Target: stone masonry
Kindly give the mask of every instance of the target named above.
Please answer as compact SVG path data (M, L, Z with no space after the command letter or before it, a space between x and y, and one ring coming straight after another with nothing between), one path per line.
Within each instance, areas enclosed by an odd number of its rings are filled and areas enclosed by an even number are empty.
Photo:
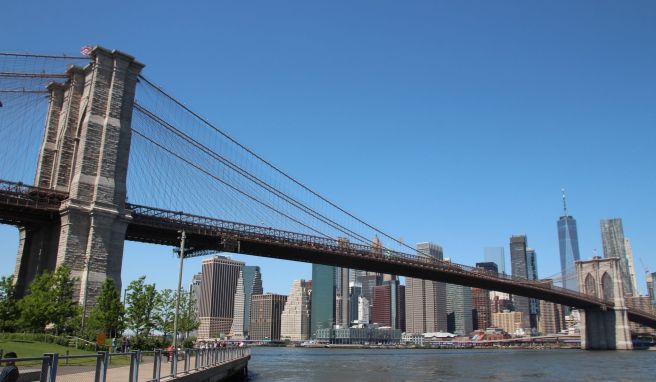
M576 266L580 291L587 294L601 299L612 300L615 306L606 310L594 309L579 310L581 317L581 349L607 350L632 350L632 344L627 313L627 309L625 304L623 284L620 277L619 258L604 258L596 257L591 260L585 261L576 261Z
M92 303L99 292L101 285L108 276L121 288L121 269L124 240L130 214L125 208L127 171L131 137L131 119L137 79L143 65L127 54L98 47L92 51L90 64L83 68L72 66L67 70L68 80L63 84L53 83L49 85L50 99L44 136L38 161L35 186L69 193L69 198L62 202L59 221L46 225L21 227L19 249L16 268L18 294L24 295L31 280L43 270L54 270L57 266L65 265L71 268L73 277L77 278L75 297L83 305Z

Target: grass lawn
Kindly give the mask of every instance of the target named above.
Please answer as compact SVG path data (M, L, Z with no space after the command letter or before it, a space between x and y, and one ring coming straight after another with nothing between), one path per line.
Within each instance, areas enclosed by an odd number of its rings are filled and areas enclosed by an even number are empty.
M93 355L94 351L81 350L56 344L48 343L25 341L13 341L0 339L0 349L2 349L4 354L8 352L16 352L19 358L41 356L45 353L58 353L60 357L68 355ZM88 358L72 359L70 360L60 359L59 365L63 366L67 365L87 365L91 366L96 364L96 357L86 357ZM129 365L129 356L112 356L111 365ZM40 365L40 361L21 362L19 365L27 366L36 365Z

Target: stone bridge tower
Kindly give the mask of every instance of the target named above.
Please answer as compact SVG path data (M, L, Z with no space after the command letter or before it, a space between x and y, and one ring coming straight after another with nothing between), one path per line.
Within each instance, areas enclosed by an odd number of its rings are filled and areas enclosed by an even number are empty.
M590 260L576 262L579 291L603 300L613 301L614 307L607 309L588 309L581 312L581 349L622 350L632 350L632 342L629 327L629 322L624 297L624 291L619 268L619 258L601 258L597 256Z
M67 69L68 80L64 83L51 83L48 87L50 97L45 129L36 171L35 186L69 193L69 198L63 201L58 215L51 223L19 227L20 239L16 268L18 295L24 295L32 279L43 270L53 270L60 265L65 265L72 269L72 276L78 278L74 296L83 305L94 300L102 283L110 276L121 289L121 267L125 234L131 214L125 208L127 171L131 137L131 123L136 84L143 65L129 55L97 47L91 52L89 64L83 68L72 66Z

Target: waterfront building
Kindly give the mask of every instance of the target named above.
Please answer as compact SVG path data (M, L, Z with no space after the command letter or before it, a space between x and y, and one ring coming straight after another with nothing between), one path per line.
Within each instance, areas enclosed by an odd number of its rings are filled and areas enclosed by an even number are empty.
M565 328L570 335L580 334L581 319L580 312L576 309L571 309L568 315L565 316Z
M629 270L629 274L631 285L635 295L639 295L637 283L637 278L635 268L634 258L633 256L632 249L629 238L625 238L625 248L628 266Z
M305 280L294 280L281 317L281 339L285 340L298 341L308 340L310 335L310 323L309 296Z
M401 285L398 279L397 280L386 281L383 285L374 287L373 308L372 321L380 326L388 326L394 329L399 329L405 332L405 286Z
M527 272L529 280L538 280L537 261L537 257L534 249L528 247L526 251L527 259ZM539 300L535 298L529 298L529 311L530 315L529 317L530 327L537 329L538 327L539 306L540 306Z
M577 226L576 220L567 213L566 197L563 189L563 214L559 219L557 223L559 246L562 286L567 289L578 291L578 283L575 268L575 262L580 260Z
M335 283L335 267L317 264L312 264L312 277L311 310L311 336L314 336L317 330L323 328L331 328L335 323L335 306L336 302Z
M380 345L399 344L402 338L402 330L398 329L394 329L387 327L371 327L365 326L363 327L341 328L326 328L317 330L316 340L323 343L338 344L348 344L371 345L382 344Z
M619 268L625 295L633 295L634 293L632 286L628 261L625 244L625 239L623 229L622 220L619 218L613 218L611 219L603 219L600 221L602 240L603 252L604 258L609 258L614 257L620 259L619 264Z
M406 316L406 331L410 333L443 332L447 332L446 289L446 284L442 282L431 281L408 277L405 278L406 286L405 310ZM417 244L418 256L423 256L439 260L443 260L443 251L441 246L435 244L426 242Z
M452 284L446 284L447 296L447 326L448 332L460 335L467 335L473 330L472 313L472 304L471 287Z
M232 325L234 313L234 300L237 284L239 278L240 270L245 266L244 262L237 261L221 256L213 256L214 257L202 261L201 288L201 296L199 304L199 318L200 324L198 332L198 338L203 339L218 338L225 337L229 332Z
M363 323L366 324L370 323L370 304L368 300L364 297L359 295L358 300L358 319L359 323Z
M511 268L512 276L525 279L528 279L527 252L527 239L525 235L513 235L510 240ZM523 328L527 328L531 327L530 322L530 313L529 298L521 296L512 296L513 304L515 311L522 312Z
M360 322L359 309L359 298L362 293L362 289L361 284L356 283L351 281L350 285L349 302L349 322Z
M560 333L565 327L564 320L564 310L562 305L541 300L540 303L540 310L538 326L538 331L543 335ZM540 282L552 286L554 281L547 279Z
M494 292L490 292L491 309L491 313L499 313L505 310L512 310L514 309L510 295L506 293L492 291Z
M471 288L472 304L472 323L473 329L485 329L491 326L491 310L490 291L479 288ZM498 270L497 264L494 262L481 262L476 264L476 268L484 269L485 271L497 274Z
M239 278L237 284L234 302L234 318L230 333L232 338L239 339L248 339L250 320L251 298L252 294L263 294L261 274L259 266L244 266L240 272Z
M382 285L382 275L374 273L369 273L363 276L359 276L355 281L361 285L361 295L368 301L369 307L368 317L372 317L373 301L373 289L375 286Z
M506 333L514 334L523 332L523 323L524 321L522 312L516 311L514 312L507 311L499 313L492 313L492 325L499 328L503 329Z
M251 296L251 309L249 339L253 340L281 340L281 318L287 297L288 296L269 293Z
M494 262L497 266L498 272L502 274L506 274L505 260L504 247L484 247L484 260L487 262Z

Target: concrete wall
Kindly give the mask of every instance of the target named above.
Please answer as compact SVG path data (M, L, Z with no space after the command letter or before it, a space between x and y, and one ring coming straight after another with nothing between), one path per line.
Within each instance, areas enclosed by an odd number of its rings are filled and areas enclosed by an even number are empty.
M196 372L184 376L180 376L170 381L193 382L216 382L225 381L232 377L246 376L247 374L248 361L250 360L250 355L248 357Z

